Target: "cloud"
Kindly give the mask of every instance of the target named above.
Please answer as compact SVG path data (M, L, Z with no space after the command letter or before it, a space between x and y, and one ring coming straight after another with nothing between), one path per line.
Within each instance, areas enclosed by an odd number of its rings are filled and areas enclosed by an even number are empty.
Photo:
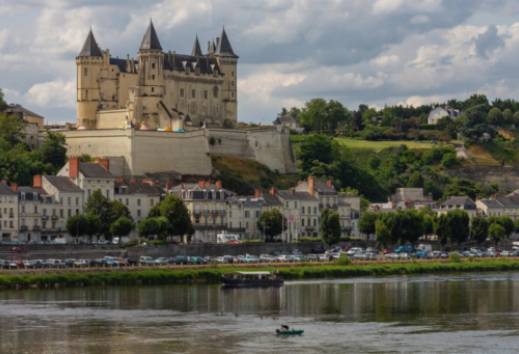
M513 15L519 8L515 0L332 0L328 1L300 0L199 0L194 3L181 0L124 1L110 0L50 0L43 3L35 0L0 0L0 14L3 22L0 31L0 77L8 99L32 106L52 120L73 120L75 115L75 58L91 26L99 44L116 56L135 55L150 18L154 21L163 49L189 53L196 32L199 36L204 48L207 41L218 36L224 24L239 59L239 119L270 122L283 105L301 104L311 97L335 98L353 107L360 103L380 105L395 103L416 104L433 100L466 95L476 91L497 95L519 95L519 73L517 61L519 54L519 23Z
M59 79L58 80L34 84L28 91L25 98L28 103L41 107L51 105L55 107L68 108L75 108L75 95L76 83L71 80L67 81Z

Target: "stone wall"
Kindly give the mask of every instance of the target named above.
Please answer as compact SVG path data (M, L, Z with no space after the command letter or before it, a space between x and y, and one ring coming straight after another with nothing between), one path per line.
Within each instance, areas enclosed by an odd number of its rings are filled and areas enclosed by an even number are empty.
M182 133L138 130L132 129L80 130L62 132L66 138L68 149L68 156L79 156L85 154L95 157L102 157L110 159L111 171L114 175L143 175L147 173L168 172L174 171L181 174L192 175L211 175L213 166L210 158L210 154L235 156L240 158L255 160L280 173L295 173L295 163L293 158L288 134L280 133L271 127L253 130L213 129L198 129Z

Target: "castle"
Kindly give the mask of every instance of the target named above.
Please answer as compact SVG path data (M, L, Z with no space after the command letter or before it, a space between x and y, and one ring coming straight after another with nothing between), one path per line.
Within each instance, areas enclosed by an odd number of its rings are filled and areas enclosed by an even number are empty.
M237 118L237 57L224 28L217 40L209 42L207 54L203 54L196 36L191 56L163 51L156 31L151 20L140 45L137 60L113 58L108 50L101 51L91 30L77 58L77 129L62 131L67 143L67 153L69 157L85 155L106 159L111 173L116 176L141 176L151 173L164 173L173 172L183 175L209 176L214 172L211 156L224 155L257 161L280 173L293 173L296 169L291 147L288 130L265 126L253 129L234 129Z
M231 125L237 121L237 92L236 77L238 56L234 52L224 28L217 40L208 42L208 53L203 55L197 35L195 39L191 55L163 51L156 31L151 20L139 47L137 60L129 57L122 59L112 57L109 50L101 50L91 30L80 52L76 58L77 72L77 129L105 129L135 127L140 130L149 130L178 131L190 126L194 127L207 126L222 126L227 119Z

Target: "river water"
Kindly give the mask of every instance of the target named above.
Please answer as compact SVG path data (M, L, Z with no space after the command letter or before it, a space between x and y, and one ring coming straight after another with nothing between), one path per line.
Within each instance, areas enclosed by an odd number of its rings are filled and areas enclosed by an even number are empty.
M519 351L519 273L495 273L482 275L408 276L321 281L287 282L281 289L256 289L222 290L216 285L94 288L12 291L0 291L0 353L65 353L78 354L133 353L137 354L174 353L210 354L231 353L445 353L513 353ZM300 337L279 338L274 335L275 328L281 323L304 329L305 333Z

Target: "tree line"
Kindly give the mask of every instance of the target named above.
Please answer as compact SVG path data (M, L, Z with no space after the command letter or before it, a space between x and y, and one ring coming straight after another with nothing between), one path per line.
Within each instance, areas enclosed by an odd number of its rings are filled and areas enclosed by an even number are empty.
M470 218L467 212L460 210L452 210L438 215L430 209L418 210L410 209L391 212L364 212L359 221L359 231L367 235L375 235L377 240L381 245L386 246L407 243L415 244L422 236L435 235L443 246L449 243L459 245L468 241L474 241L481 244L486 241L491 241L497 243L507 238L514 232L519 230L519 223L515 223L510 217L502 216L487 217L479 215Z

